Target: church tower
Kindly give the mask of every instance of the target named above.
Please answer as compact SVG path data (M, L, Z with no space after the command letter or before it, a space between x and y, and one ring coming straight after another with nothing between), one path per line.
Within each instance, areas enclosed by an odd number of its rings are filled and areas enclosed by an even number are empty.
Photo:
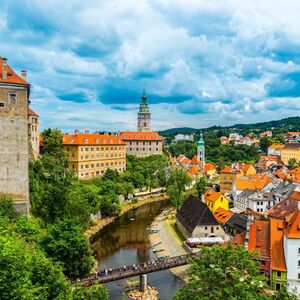
M151 131L151 115L146 95L144 89L139 109L137 123L137 131L147 132Z
M197 155L198 160L204 168L205 165L205 146L202 133L201 131L199 142L198 140Z

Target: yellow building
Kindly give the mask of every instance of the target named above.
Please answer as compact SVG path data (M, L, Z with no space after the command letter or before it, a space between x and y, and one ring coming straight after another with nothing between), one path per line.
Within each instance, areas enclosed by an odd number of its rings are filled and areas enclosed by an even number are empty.
M290 159L296 159L297 162L300 162L300 144L294 143L288 143L290 144L286 144L281 150L281 159L284 164L287 165Z
M205 202L208 207L213 214L218 208L222 208L226 210L229 210L229 202L228 200L222 193L213 191L214 190L207 190L204 195Z
M221 171L220 172L220 192L223 193L231 193L233 186L237 178L238 178L244 174L237 168L231 166L227 166Z
M256 173L256 170L253 165L249 164L247 164L243 167L245 168L242 168L243 176L249 176L256 175L257 171Z
M107 169L115 170L122 173L126 168L126 143L120 140L118 136L114 135L84 134L75 133L77 134L70 134L64 135L63 145L66 152L68 153L69 165L79 179L90 179L95 177L104 175Z

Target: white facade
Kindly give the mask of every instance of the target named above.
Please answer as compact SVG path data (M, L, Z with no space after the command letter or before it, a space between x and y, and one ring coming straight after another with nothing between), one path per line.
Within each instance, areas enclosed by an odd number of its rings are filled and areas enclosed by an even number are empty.
M279 156L280 158L281 154L281 150L277 148L269 147L267 152L268 156Z
M300 293L300 239L294 239L286 238L284 235L284 251L287 270L287 277L288 289L291 290L296 289L297 293Z
M194 141L194 137L193 134L187 135L189 134L178 134L176 135L175 136L175 142L182 141Z

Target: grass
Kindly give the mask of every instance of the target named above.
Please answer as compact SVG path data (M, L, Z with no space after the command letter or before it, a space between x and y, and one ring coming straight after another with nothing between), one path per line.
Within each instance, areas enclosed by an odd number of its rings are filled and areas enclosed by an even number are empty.
M168 220L167 221L170 228L177 240L181 242L182 244L185 240L185 239L181 232L178 229L175 225L175 217L173 216L172 218L168 218Z

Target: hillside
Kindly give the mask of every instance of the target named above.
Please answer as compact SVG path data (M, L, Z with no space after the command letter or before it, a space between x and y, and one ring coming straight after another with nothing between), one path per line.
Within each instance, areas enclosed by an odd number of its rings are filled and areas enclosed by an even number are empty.
M186 127L180 128L173 128L158 132L162 135L172 135L180 133L187 134L194 133L198 133L199 131L220 130L238 129L243 130L254 130L259 132L269 130L276 130L284 132L285 131L300 131L300 117L299 116L286 118L280 120L276 120L265 122L256 123L248 124L237 124L229 126L213 126L211 127L198 129Z

